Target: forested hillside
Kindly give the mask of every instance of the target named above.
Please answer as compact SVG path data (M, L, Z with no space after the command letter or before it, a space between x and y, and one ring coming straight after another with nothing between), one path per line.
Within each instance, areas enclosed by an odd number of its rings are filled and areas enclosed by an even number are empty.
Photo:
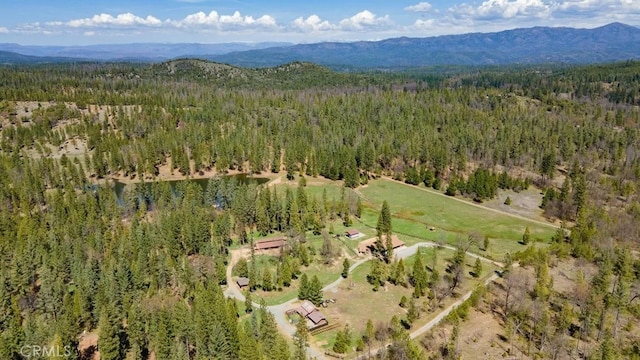
M295 63L267 69L245 69L197 60L178 60L160 64L70 64L0 67L0 359L20 359L23 344L73 344L73 358L90 358L92 350L79 354L76 348L82 331L97 332L101 359L146 358L152 353L157 359L284 359L305 354L294 350L264 307L245 315L244 305L223 296L229 248L249 243L254 237L283 232L295 241L291 256L302 256L305 233L328 232L331 221L361 211L345 202L304 196L304 192L213 179L205 194L195 183L171 188L162 178L199 177L214 173L286 173L289 179L324 177L354 189L382 175L481 201L492 198L499 187L520 190L534 183L545 195L541 205L547 217L571 231L561 232L547 251L558 260L574 257L607 269L597 297L589 305L595 314L581 336L595 344L589 356L599 355L599 344L618 348L618 359L640 355L633 338L604 336L622 326L607 317L622 313L637 320L640 313L640 262L636 256L640 239L640 62L574 67L419 69L403 73L336 73L313 64ZM135 185L120 199L112 189L112 179L133 183L144 180L153 185ZM637 340L637 329L631 324L627 332Z

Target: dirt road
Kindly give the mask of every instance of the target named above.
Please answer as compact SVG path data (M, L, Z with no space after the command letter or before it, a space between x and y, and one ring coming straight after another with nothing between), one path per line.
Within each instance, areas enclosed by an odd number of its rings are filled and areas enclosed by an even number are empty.
M273 315L278 326L282 333L290 337L294 335L296 330L294 326L290 323L286 315L286 311L292 308L294 303L299 299L293 299L277 305L267 306L267 308ZM224 293L228 297L232 297L244 301L245 297L235 282L232 281L232 270L235 264L243 257L249 257L249 249L231 250L231 259L227 267L226 273L228 286ZM471 295L473 291L469 291L456 301L441 312L433 319L426 324L411 332L411 339L416 338L428 331L436 325L458 306L468 299ZM395 251L395 257L405 259L413 255L418 251L420 247L431 247L440 246L452 250L456 250L456 248L448 245L441 245L431 242L421 242L408 247L400 248ZM307 349L307 354L310 359L324 359L325 357L323 350L311 344ZM503 267L502 263L468 252L468 256L481 259L482 261L491 263L499 267ZM345 279L340 277L322 289L326 293L337 286ZM368 257L359 260L350 266L349 272L353 272L356 268L372 258ZM485 285L498 278L497 274L494 274L485 280ZM383 347L382 346L371 350L374 353ZM260 304L254 303L255 308Z

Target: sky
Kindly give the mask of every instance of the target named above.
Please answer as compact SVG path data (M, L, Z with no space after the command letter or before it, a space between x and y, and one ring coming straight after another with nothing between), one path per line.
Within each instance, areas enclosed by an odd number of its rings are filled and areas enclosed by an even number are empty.
M483 1L461 0L434 0L430 1L380 0L355 1L349 0L284 0L280 1L250 0L1 0L0 5L0 43L17 43L25 45L76 45L157 42L162 43L284 42L305 43L324 41L378 40L398 36L422 37L473 32L492 32L522 27L543 26L566 26L582 28L593 28L613 22L620 22L640 27L640 0L489 0Z

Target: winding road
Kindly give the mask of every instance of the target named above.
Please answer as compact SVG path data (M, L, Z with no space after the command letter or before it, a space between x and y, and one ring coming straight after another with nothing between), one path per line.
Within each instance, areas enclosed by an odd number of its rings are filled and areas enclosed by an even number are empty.
M227 287L224 292L225 296L235 298L241 301L245 301L245 297L242 292L232 278L232 270L235 265L240 259L249 255L248 249L231 250L231 259L226 269ZM274 316L276 322L281 332L290 337L294 336L296 329L288 320L286 315L286 311L294 307L293 304L299 300L295 298L280 304L266 307ZM472 291L469 291L452 304L442 311L433 319L426 324L412 331L410 335L412 339L416 338L428 331L435 326L452 311L471 296ZM413 255L422 247L440 247L456 251L454 246L437 244L432 242L422 242L395 250L395 256L399 259L405 259ZM321 359L325 358L324 351L310 343L307 349L307 354L310 359ZM466 252L468 256L481 259L482 261L487 262L499 267L503 267L502 263L486 258L470 252ZM331 291L346 279L340 277L331 283L322 288L323 292ZM369 257L360 259L350 266L349 272L352 272L359 266L370 260L373 257ZM497 274L494 274L484 281L485 285L498 278ZM254 302L254 307L258 307L261 305ZM380 347L372 350L378 351L383 346Z
M268 311L272 313L281 332L290 337L294 336L296 329L289 321L285 312L293 307L298 300L296 298L277 305L267 306ZM231 250L231 259L227 267L226 276L228 285L224 292L225 296L235 298L241 301L245 301L244 295L232 278L232 270L238 260L249 255L249 249ZM386 177L382 177L386 180L400 183L406 186L411 186L419 190L424 191L473 206L519 219L533 222L542 225L558 229L558 225L486 207L443 194L437 191L408 184ZM412 331L409 336L413 339L417 338L433 328L455 309L471 297L473 291L469 291L439 313L427 323ZM430 242L421 242L411 246L398 249L394 251L395 257L404 259L414 255L422 247L440 247L456 251L456 247ZM324 351L310 342L307 353L310 359L325 359ZM466 251L467 255L473 258L477 258L484 262L490 263L498 267L503 267L503 263ZM331 283L321 289L326 292L336 288L344 279L340 277ZM368 257L359 260L350 266L349 272L353 272L356 268L372 258ZM485 285L497 279L499 275L495 273L483 281ZM387 344L383 344L370 350L374 354L379 350L387 346ZM268 184L273 186L282 180L278 178ZM254 302L254 308L261 305Z

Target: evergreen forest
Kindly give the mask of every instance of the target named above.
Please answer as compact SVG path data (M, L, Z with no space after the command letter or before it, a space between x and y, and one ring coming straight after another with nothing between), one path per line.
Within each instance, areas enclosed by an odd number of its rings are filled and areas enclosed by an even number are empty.
M321 304L318 280L304 274L304 267L334 253L324 248L309 249L304 238L331 232L336 218L347 226L361 214L363 204L350 196L373 179L387 178L434 190L482 205L503 190L539 189L543 216L561 227L544 251L527 250L512 257L522 265L576 258L599 269L593 280L580 285L590 294L567 321L562 305L549 309L548 322L592 346L574 358L613 359L640 358L638 322L640 311L640 61L581 66L437 67L394 72L335 72L310 63L293 63L274 68L248 69L185 58L159 64L111 63L78 63L0 66L0 359L22 359L24 344L70 345L72 359L90 359L97 350L101 359L305 359L308 334L301 328L292 339L281 332L266 305L256 306L225 296L230 249L252 248L256 238L286 233L289 243L285 270L251 285L278 289L300 276L314 288L300 297ZM174 186L162 179L183 179L241 173L257 176L280 173L297 186L268 186L216 176L207 181L206 192L196 183L184 182ZM391 349L376 358L442 358L456 352L434 354L429 348L398 336ZM341 184L342 196L335 199L305 192L305 181L319 177ZM392 262L390 213L383 207L377 235L388 238L380 264ZM552 358L537 331L528 333L542 358ZM85 333L98 334L97 346L79 351L80 340ZM532 290L532 298L549 300L549 280ZM345 328L335 349L347 351L344 339L352 333ZM428 280L421 281L416 298L429 294ZM114 180L128 184L121 195L114 190ZM517 240L529 246L527 233ZM349 262L345 257L344 278L348 276ZM482 273L482 264L476 261L476 273Z

